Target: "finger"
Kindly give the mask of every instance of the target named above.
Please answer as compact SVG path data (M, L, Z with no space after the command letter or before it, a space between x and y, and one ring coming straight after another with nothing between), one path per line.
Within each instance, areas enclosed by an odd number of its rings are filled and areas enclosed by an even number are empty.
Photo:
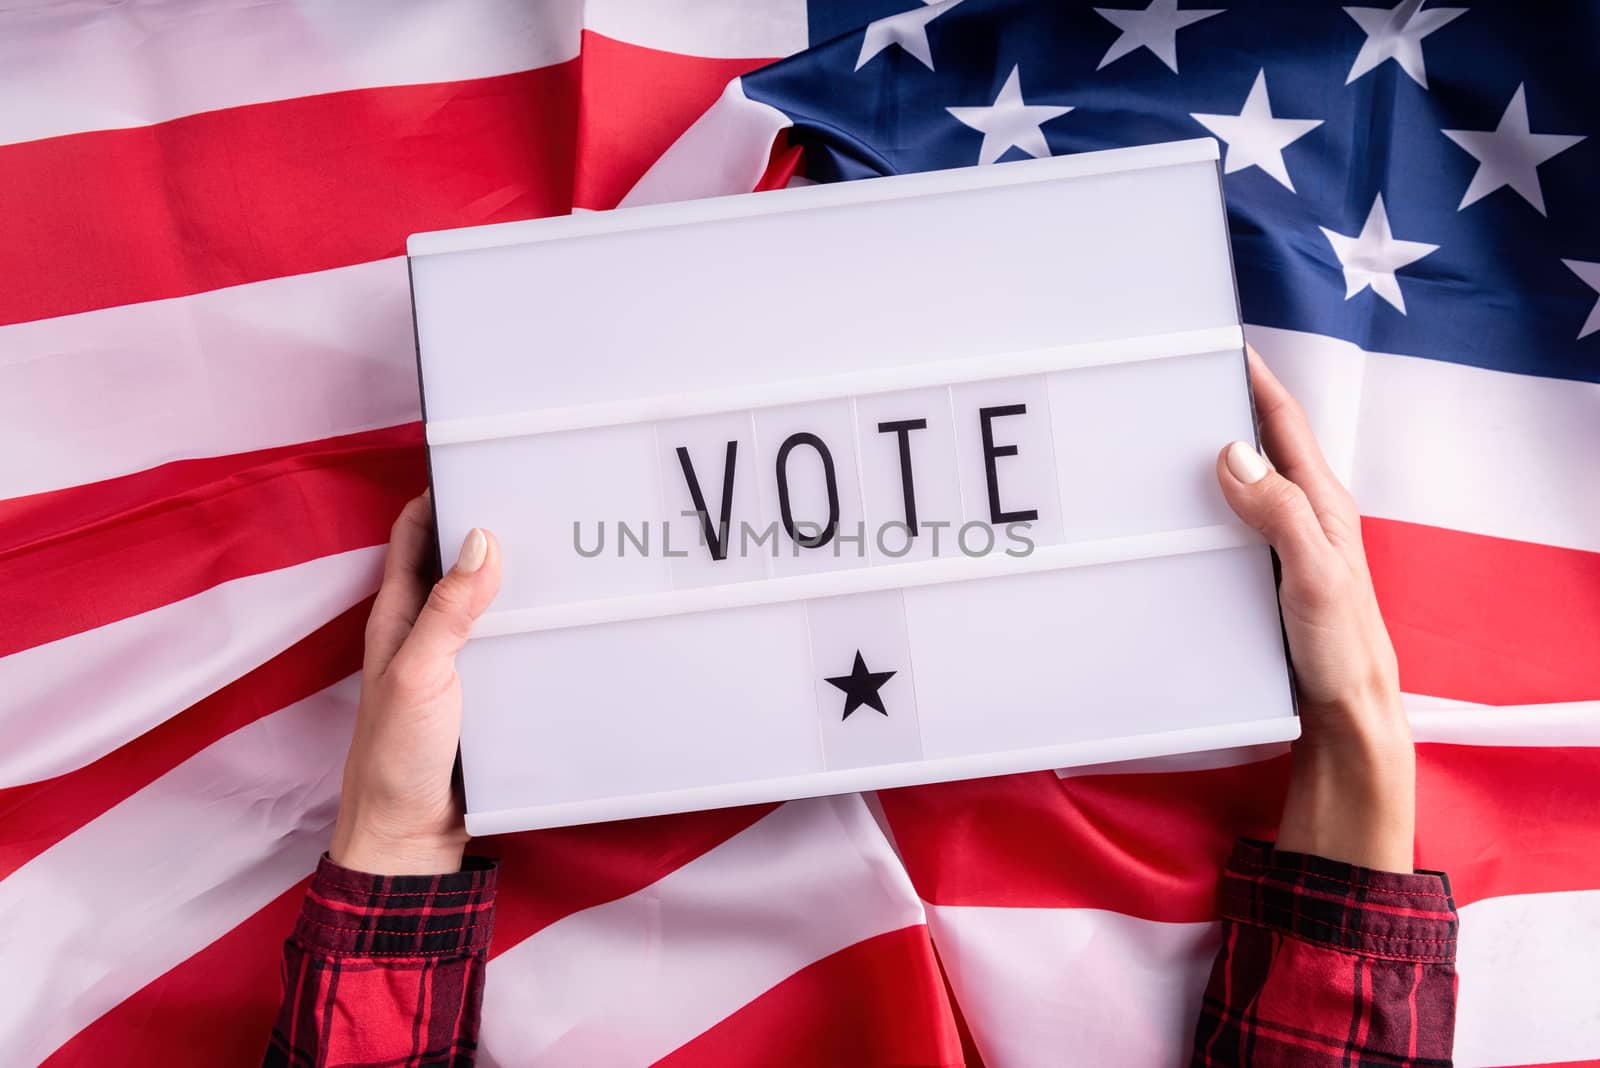
M368 620L366 631L365 670L380 675L404 642L427 596L428 584L424 577L428 570L428 557L432 542L431 501L427 492L407 504L393 525L380 588Z
M1308 575L1324 566L1330 551L1330 545L1306 495L1299 486L1271 468L1251 446L1243 442L1234 442L1221 451L1217 459L1217 476L1225 498L1236 515L1247 524L1260 532L1278 553L1285 569Z
M394 662L397 666L404 660L409 674L418 679L448 679L454 669L454 658L470 637L472 626L488 607L498 591L500 579L500 554L497 540L488 532L475 527L465 539L455 564L428 595Z
M1303 408L1271 370L1253 346L1246 346L1251 384L1265 452L1283 474L1306 490L1314 506L1336 507L1340 502L1333 500L1323 501L1318 498L1328 494L1332 487L1339 487L1338 479L1326 461Z

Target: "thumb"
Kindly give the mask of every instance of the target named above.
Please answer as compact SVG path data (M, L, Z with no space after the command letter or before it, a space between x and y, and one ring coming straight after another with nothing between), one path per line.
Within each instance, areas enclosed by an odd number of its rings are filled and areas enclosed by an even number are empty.
M1327 538L1306 495L1301 488L1274 470L1258 452L1245 442L1236 441L1224 448L1217 458L1217 476L1227 503L1241 520L1261 533L1278 554L1286 569L1304 574L1328 548Z
M500 554L497 540L487 531L475 527L466 535L455 565L434 585L396 659L409 660L424 671L437 668L447 672L453 670L453 661L470 636L473 625L494 599L500 584Z

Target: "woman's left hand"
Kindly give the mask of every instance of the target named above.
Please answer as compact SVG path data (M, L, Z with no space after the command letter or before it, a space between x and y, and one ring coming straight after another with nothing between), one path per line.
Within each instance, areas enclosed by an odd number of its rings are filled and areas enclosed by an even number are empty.
M1217 477L1226 500L1240 518L1263 534L1281 560L1280 605L1296 678L1302 734L1293 747L1291 774L1277 844L1283 850L1315 854L1365 867L1411 872L1415 815L1415 756L1408 722L1401 701L1396 657L1380 612L1361 539L1361 519L1355 504L1321 453L1304 411L1252 348L1247 355L1262 437L1271 466L1247 442L1232 443L1217 457Z

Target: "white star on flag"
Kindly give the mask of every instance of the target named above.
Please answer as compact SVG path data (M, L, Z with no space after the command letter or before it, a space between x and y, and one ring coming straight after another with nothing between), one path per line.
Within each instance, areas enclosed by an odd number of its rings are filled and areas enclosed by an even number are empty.
M1177 0L1153 0L1145 9L1094 8L1096 12L1122 31L1097 66L1097 70L1142 47L1147 48L1175 74L1178 70L1175 39L1179 29L1221 13L1224 9L1193 10L1177 11Z
M1510 186L1542 215L1547 215L1537 171L1539 165L1585 139L1582 135L1535 134L1530 130L1524 85L1519 85L1494 131L1443 130L1443 134L1478 160L1479 165L1458 207L1458 211L1504 186Z
M1581 339L1600 330L1600 262L1590 262L1564 259L1562 262L1586 284L1596 291L1597 301L1577 337Z
M1368 287L1403 314L1406 310L1395 272L1435 251L1439 246L1425 243L1399 240L1393 236L1382 198L1379 193L1359 235L1353 238L1319 226L1340 262L1346 282L1346 301Z
M858 71L881 52L893 45L897 45L931 71L935 69L927 34L927 25L963 0L927 0L927 5L874 21L867 25L860 53L854 69Z
M1223 173L1233 173L1256 165L1293 193L1294 188L1282 156L1283 149L1321 124L1322 120L1276 118L1272 115L1263 68L1259 73L1239 115L1191 113L1193 118L1228 144Z
M1020 90L1020 67L1014 66L993 104L989 106L947 107L947 111L960 122L985 134L979 152L978 164L985 165L993 163L1011 147L1016 147L1036 158L1048 157L1051 153L1040 127L1043 123L1066 114L1074 109L1069 106L1026 105Z
M1392 58L1419 85L1426 89L1427 83L1421 40L1466 12L1467 8L1437 8L1421 11L1423 0L1403 0L1394 9L1345 6L1344 10L1368 35L1356 57L1346 81L1346 86Z

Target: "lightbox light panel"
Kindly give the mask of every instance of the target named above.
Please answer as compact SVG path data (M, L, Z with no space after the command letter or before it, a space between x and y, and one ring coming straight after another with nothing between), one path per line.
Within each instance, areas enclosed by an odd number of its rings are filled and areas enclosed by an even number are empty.
M1226 509L1212 470L1222 444L1255 438L1214 141L1203 140L412 236L409 244L427 439L440 542L450 554L473 525L493 529L503 546L503 590L457 661L465 700L462 746L470 832L480 834L1284 740L1298 734L1268 548Z

